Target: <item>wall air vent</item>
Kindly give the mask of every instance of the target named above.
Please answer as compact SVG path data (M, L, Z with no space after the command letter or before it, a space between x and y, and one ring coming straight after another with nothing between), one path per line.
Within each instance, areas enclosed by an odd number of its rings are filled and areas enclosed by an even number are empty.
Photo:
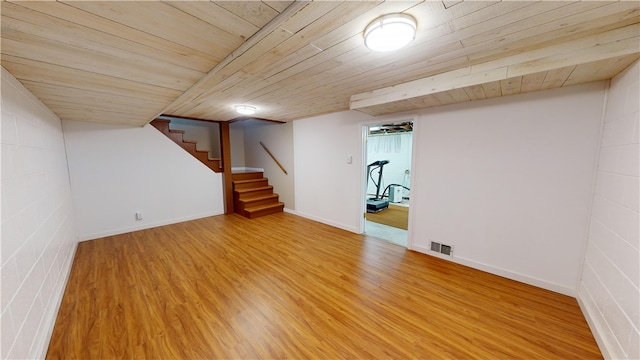
M436 242L431 241L431 251L440 252L441 246L441 244Z
M430 243L430 247L431 251L437 252L444 255L451 256L452 256L452 254L453 250L451 245L442 244L437 242L431 241Z

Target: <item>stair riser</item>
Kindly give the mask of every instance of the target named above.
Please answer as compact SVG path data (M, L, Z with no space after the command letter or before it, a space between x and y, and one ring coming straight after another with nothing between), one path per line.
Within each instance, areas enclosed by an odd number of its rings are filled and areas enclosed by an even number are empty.
M234 181L241 180L262 179L263 177L263 173L261 172L257 172L253 173L238 173L232 174L232 180Z
M234 192L234 198L240 200L244 200L253 197L262 195L266 195L273 194L273 188L268 188L270 189L265 189L246 192L241 194L241 193Z
M275 196L265 199L253 201L251 200L238 200L236 203L236 208L239 210L243 210L246 208L265 205L278 203L279 201L279 196Z
M253 182L247 183L233 183L234 189L249 189L259 187L263 187L268 186L268 179L264 178L264 179L257 180Z
M284 205L281 204L281 205L270 208L264 209L262 209L258 211L251 211L243 210L243 215L248 218L251 219L272 214L279 213L283 211Z

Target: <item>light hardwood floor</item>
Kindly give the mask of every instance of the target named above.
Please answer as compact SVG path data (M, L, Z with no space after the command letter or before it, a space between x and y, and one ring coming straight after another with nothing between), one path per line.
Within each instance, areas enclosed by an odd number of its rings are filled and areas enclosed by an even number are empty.
M58 317L47 357L53 359L100 359L123 358L169 359L254 359L259 358L332 359L343 358L376 359L396 358L455 359L593 359L602 357L575 299L414 252L392 244L341 230L286 213L251 220L235 215L223 215L80 243Z

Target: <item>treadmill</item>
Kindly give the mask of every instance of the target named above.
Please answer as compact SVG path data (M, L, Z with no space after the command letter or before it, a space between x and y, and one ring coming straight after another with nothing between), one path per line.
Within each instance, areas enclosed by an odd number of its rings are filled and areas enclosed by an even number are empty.
M380 191L382 175L383 171L383 167L391 161L387 160L378 160L368 165L367 168L368 177L372 177L371 176L372 171L379 168L378 179L377 185L374 180L374 184L376 185L376 197L367 199L367 213L374 213L382 211L388 208L389 202L384 200Z

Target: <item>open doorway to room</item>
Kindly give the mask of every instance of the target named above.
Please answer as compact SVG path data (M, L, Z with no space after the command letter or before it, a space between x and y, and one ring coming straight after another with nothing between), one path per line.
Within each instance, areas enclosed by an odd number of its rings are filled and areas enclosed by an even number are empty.
M365 188L365 200L364 233L371 236L403 246L407 248L410 190L410 181L412 157L413 121L400 121L396 122L365 126L366 141L365 160L366 183Z

